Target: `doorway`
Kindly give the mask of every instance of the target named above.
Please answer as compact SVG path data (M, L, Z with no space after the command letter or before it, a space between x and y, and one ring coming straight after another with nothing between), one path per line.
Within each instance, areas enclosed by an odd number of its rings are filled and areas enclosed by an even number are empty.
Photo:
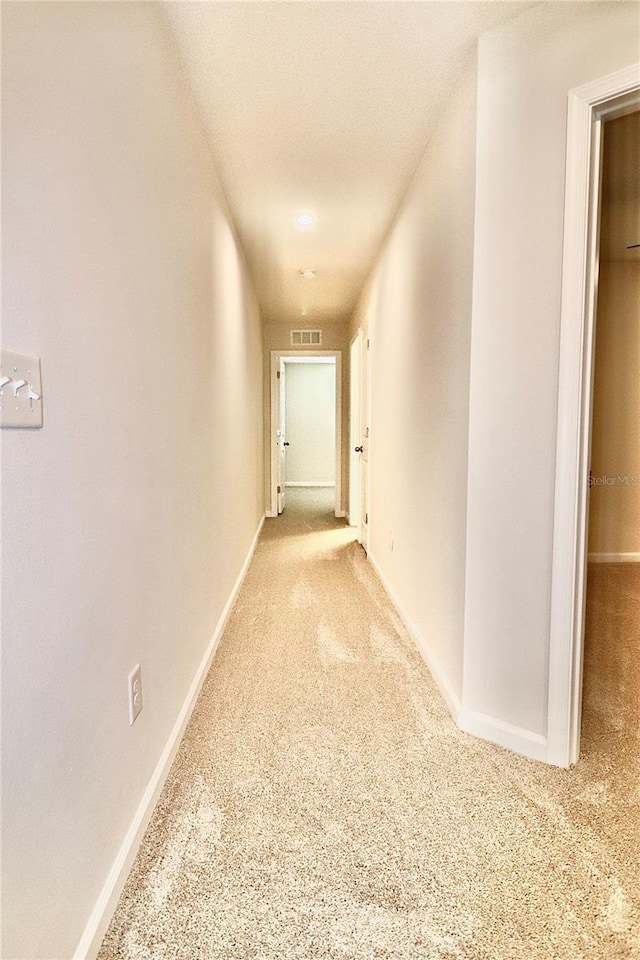
M569 92L563 262L553 554L552 567L547 739L546 761L567 768L579 759L582 713L589 509L592 411L594 398L594 371L600 254L601 197L603 166L603 146L607 124L640 110L640 63ZM628 237L623 245L632 249L640 238ZM637 169L637 154L632 167Z
M286 509L288 488L334 488L334 516L343 518L342 499L342 368L341 351L271 351L271 456L270 460L271 480L271 508L267 515L278 516Z
M628 754L629 731L637 732L640 721L640 336L640 109L603 123L598 282L595 329L587 534L588 538L581 729L582 742L590 753L605 751L611 758L620 753L623 744Z

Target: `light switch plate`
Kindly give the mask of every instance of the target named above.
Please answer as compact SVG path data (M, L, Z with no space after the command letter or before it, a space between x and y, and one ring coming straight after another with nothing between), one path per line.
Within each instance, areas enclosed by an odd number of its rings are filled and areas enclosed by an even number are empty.
M0 426L18 428L40 428L43 424L43 408L41 380L40 358L23 355L12 351L0 350Z

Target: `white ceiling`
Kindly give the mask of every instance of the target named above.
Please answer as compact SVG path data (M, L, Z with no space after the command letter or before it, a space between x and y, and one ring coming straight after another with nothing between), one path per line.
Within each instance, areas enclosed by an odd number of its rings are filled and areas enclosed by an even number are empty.
M311 321L345 320L352 309L435 124L445 107L448 90L471 53L478 34L521 13L530 2L371 2L352 0L337 2L195 2L176 0L162 4L202 116L226 196L253 274L264 320ZM314 228L297 228L293 219L300 211L312 211L318 218ZM317 270L316 279L302 279L299 269Z

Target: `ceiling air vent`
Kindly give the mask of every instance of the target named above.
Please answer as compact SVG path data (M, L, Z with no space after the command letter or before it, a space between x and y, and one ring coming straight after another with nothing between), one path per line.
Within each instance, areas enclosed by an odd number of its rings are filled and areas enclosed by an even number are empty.
M303 330L291 330L291 346L320 346L322 343L322 335L321 330L312 330L307 329Z

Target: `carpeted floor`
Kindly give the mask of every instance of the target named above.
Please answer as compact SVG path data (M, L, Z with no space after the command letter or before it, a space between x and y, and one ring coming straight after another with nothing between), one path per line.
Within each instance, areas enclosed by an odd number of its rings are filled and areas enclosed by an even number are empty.
M631 668L639 675L637 618L630 627L636 649L599 692L594 680L585 692L584 756L572 771L563 771L526 760L459 732L350 530L333 518L327 494L300 490L291 495L284 516L268 521L226 632L102 948L99 959L272 960L636 960L640 957L639 758L637 683L634 703L609 715ZM639 602L638 576L618 585ZM586 661L597 659L597 624L590 636Z

